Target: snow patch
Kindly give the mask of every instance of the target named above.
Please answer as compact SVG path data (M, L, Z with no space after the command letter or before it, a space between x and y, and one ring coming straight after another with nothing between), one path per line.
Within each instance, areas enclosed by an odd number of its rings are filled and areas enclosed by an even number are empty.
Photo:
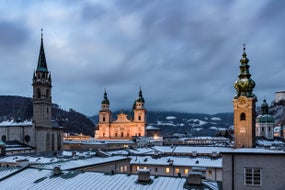
M217 117L212 117L211 120L216 121L221 121L221 118Z
M166 120L171 120L178 119L174 116L168 116L167 115Z

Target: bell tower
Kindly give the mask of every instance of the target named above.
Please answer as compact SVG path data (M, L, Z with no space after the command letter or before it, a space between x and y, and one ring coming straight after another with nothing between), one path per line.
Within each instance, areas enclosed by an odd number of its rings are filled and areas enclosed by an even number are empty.
M41 41L39 54L37 68L34 72L33 77L33 81L32 85L33 87L33 121L36 128L48 128L52 127L51 124L51 115L52 117L51 110L52 103L51 92L52 84L50 72L48 70L46 60L43 43L43 35L41 30Z
M233 101L234 113L234 146L237 148L250 148L255 146L255 120L256 116L255 107L257 100L256 96L253 93L253 89L255 86L255 82L251 79L251 75L249 71L249 67L248 63L249 61L247 57L245 45L244 44L242 57L240 60L241 65L240 66L240 73L237 80L234 84L234 88L236 89L236 94Z
M141 87L140 86L139 93L138 97L134 103L133 108L134 117L133 118L133 122L136 123L137 131L137 136L145 136L145 130L147 117L146 119L146 109L144 107L145 100L144 99L142 93Z

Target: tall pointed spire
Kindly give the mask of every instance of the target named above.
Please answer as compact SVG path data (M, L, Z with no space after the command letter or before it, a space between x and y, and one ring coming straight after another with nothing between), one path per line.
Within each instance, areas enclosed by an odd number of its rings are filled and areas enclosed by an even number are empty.
M43 42L43 29L41 29L41 42L39 54L38 61L38 63L36 71L47 72L48 72L48 70L46 60L44 49Z
M245 51L246 50L245 45L244 43L243 46L243 52L242 57L240 60L241 65L240 66L240 71L239 78L234 84L234 88L235 88L237 93L235 97L235 99L239 98L241 96L251 97L256 98L256 97L253 93L253 88L255 87L255 83L254 80L251 79L251 75L249 71L249 67L251 67L248 65L249 59L248 61L247 55Z

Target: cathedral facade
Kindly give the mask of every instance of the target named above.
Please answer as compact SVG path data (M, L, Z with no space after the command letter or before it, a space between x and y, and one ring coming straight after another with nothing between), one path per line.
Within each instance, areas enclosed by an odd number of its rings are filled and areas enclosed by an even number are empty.
M16 142L29 147L33 148L37 152L42 152L57 151L62 150L63 144L63 129L54 122L52 122L52 95L51 97L52 82L51 75L48 69L44 50L43 41L43 36L41 33L41 41L39 54L37 67L34 72L32 81L33 91L32 104L33 102L33 117L31 121L25 121L21 122L12 120L12 121L0 123L0 131L1 139L4 143L7 142Z
M116 119L113 119L111 110L110 109L110 102L107 95L107 92L105 91L103 100L101 103L101 109L99 113L99 121L97 125L96 124L95 137L96 139L115 140L124 139L129 140L133 138L131 137L138 136L145 136L145 132L147 121L146 114L147 112L144 106L145 101L142 94L142 90L140 88L138 98L134 101L133 108L132 112L134 117L130 117L126 114L122 112L118 114Z

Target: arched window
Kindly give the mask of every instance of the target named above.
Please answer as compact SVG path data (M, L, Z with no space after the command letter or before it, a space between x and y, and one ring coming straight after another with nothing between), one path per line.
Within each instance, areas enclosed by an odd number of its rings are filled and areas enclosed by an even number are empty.
M1 139L4 143L7 139L6 135L3 135Z
M103 122L105 122L105 117L102 118Z
M50 92L48 88L46 91L46 97L49 98L50 94Z
M39 88L37 90L37 98L41 98L41 92Z
M61 139L62 141L61 136L62 135L58 134L57 143L57 148L58 146L57 150L61 150Z
M46 151L50 151L51 150L50 147L50 135L48 132L46 135Z
M240 118L241 122L243 120L246 120L246 114L245 113L241 113Z
M138 116L138 120L140 121L141 120L141 116Z
M53 133L52 135L52 147L51 148L53 152L55 149L55 137Z

